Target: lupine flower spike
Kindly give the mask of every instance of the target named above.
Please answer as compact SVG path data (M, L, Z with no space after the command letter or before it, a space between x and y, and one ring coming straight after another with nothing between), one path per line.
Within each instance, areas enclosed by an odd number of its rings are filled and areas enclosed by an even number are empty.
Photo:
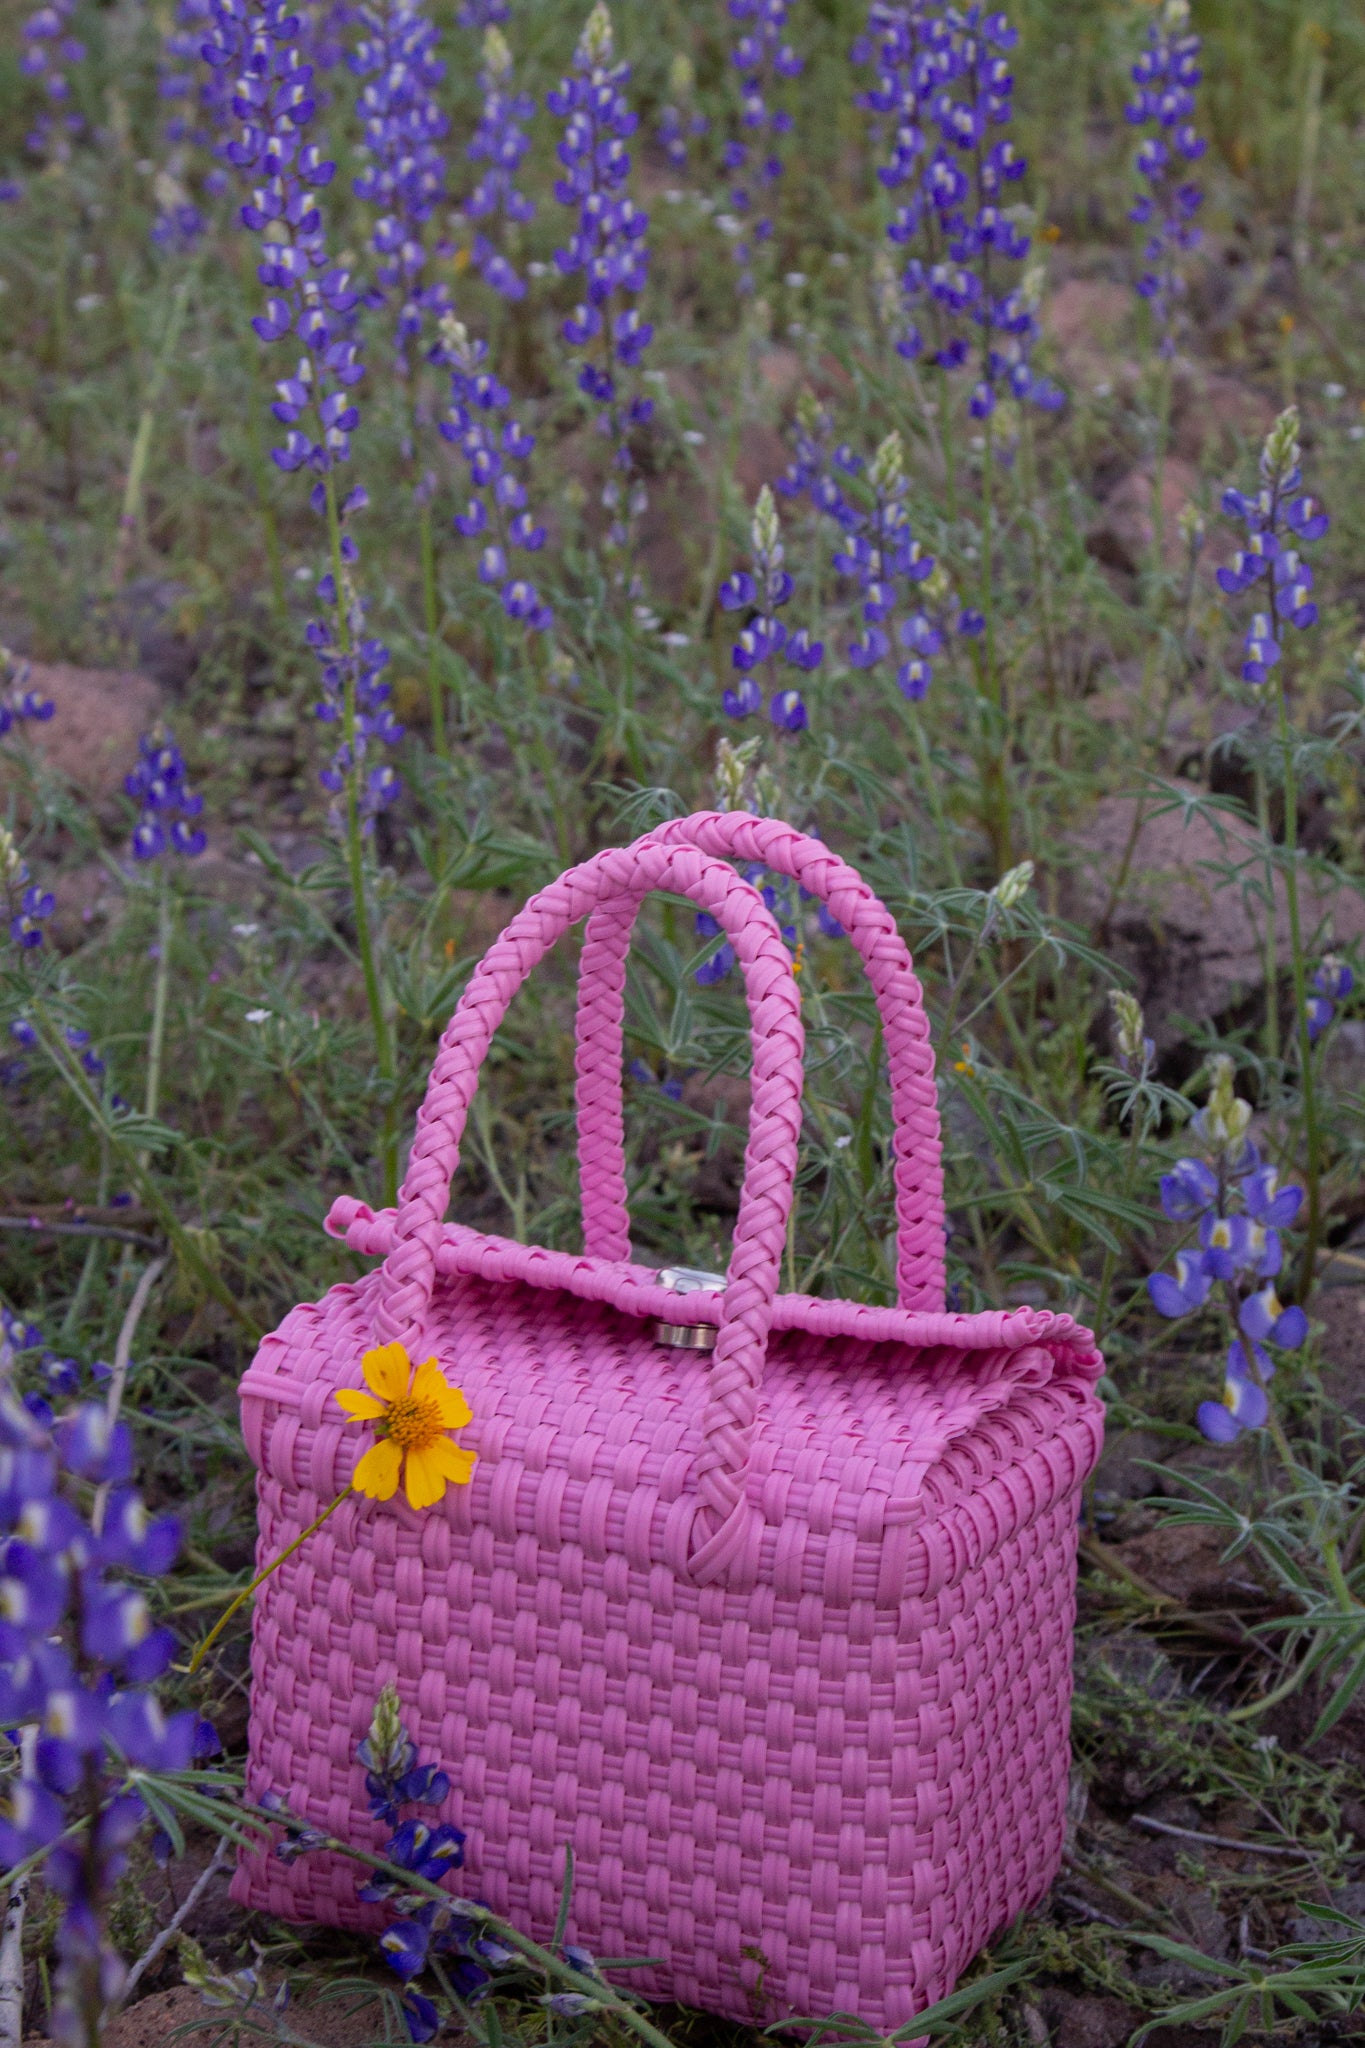
M734 180L729 201L745 232L734 244L734 258L741 267L741 289L753 291L755 246L761 248L771 240L775 223L764 207L784 168L778 145L792 127L792 114L784 106L771 104L775 92L784 82L800 75L804 63L785 37L790 0L728 0L728 13L742 30L731 57L740 85L740 127L747 140L731 139L723 148L722 163Z
M1143 247L1144 268L1136 288L1151 308L1159 353L1169 355L1174 351L1177 316L1187 286L1180 259L1202 239L1193 219L1202 203L1202 191L1188 176L1188 167L1204 155L1207 145L1194 128L1195 90L1201 80L1199 36L1191 32L1189 0L1163 0L1156 18L1147 29L1145 50L1131 69L1136 92L1126 109L1128 122L1147 131L1136 155L1136 170L1147 186L1130 208L1130 218L1148 230Z
M990 130L1009 127L1014 81L1006 54L1018 38L1005 13L976 6L938 10L872 0L867 33L855 46L855 57L875 64L875 78L858 102L882 122L891 147L878 179L898 200L886 231L895 249L906 256L899 280L903 314L895 346L901 355L949 371L970 365L976 374L969 406L973 417L986 418L1003 395L1053 410L1064 402L1059 388L1032 368L1031 355L1039 332L1036 282L1011 283L1010 268L1026 259L1032 244L1007 200L1008 188L1024 175L1026 162L1008 136L989 143Z
M857 669L870 670L892 657L897 643L905 656L895 672L899 689L912 701L923 697L933 673L929 657L941 646L941 632L920 607L911 605L910 591L931 577L935 564L914 538L903 502L908 489L901 436L895 430L882 441L866 471L871 507L839 520L845 536L833 559L835 568L858 583L861 596L862 631L845 650L848 661Z
M1217 570L1218 585L1228 596L1237 596L1262 583L1267 587L1257 595L1265 608L1254 613L1246 632L1241 678L1257 688L1267 683L1281 658L1284 626L1305 630L1317 622L1318 612L1313 596L1313 572L1298 550L1300 545L1318 540L1328 531L1330 520L1316 499L1303 492L1297 408L1289 407L1280 415L1265 442L1260 460L1260 486L1252 494L1229 488L1222 497L1223 512L1245 524L1246 538L1230 566Z
M354 181L355 195L380 209L370 240L377 261L376 286L366 303L397 302L396 345L400 374L410 375L409 351L421 334L425 314L444 311L449 296L444 285L424 282L428 255L424 231L445 194L445 160L440 145L450 126L437 94L447 68L437 52L436 28L415 0L376 0L358 10L364 32L349 60L351 70L365 81L357 102L364 129L361 153L368 161Z
M631 447L631 433L653 418L653 402L635 392L628 396L624 375L637 370L654 332L633 302L645 287L648 272L647 215L624 190L632 161L625 144L639 123L622 90L630 75L629 64L615 62L612 22L604 0L597 0L577 45L572 72L547 98L547 107L567 122L558 153L567 175L555 182L556 199L576 211L577 227L566 246L555 252L561 275L583 277L585 297L560 327L564 340L583 353L578 372L578 387L598 409L597 428L614 442L612 476L602 497L610 516L609 544L625 549L646 500Z
M802 674L817 669L823 657L823 643L813 640L805 627L791 632L775 614L789 601L795 585L785 567L779 516L771 488L764 484L757 499L751 526L752 572L737 571L720 586L719 602L726 611L742 610L749 615L732 648L732 664L740 678L736 687L723 692L723 708L729 717L742 718L763 710L765 694L759 679L765 676L773 690L768 714L780 731L798 732L809 722L800 689L775 687L777 658Z
M131 838L131 851L137 861L151 861L170 851L192 859L203 852L207 843L205 831L193 822L202 814L202 797L188 788L186 763L169 730L159 730L140 738L138 764L123 782L127 794L139 804L141 816Z
M517 174L531 142L524 124L535 114L535 100L514 88L512 53L499 27L490 24L484 34L480 80L483 96L481 117L466 151L471 161L484 166L478 182L462 208L467 219L482 224L474 236L471 259L486 283L509 301L525 297L526 282L514 267L504 245L508 232L534 217L536 205L516 185Z
M656 132L659 144L675 169L683 170L688 167L691 142L708 132L709 122L696 105L695 95L696 89L695 68L691 58L685 52L676 52L671 61L668 80L669 101L660 111Z
M1281 1186L1275 1169L1265 1164L1248 1133L1252 1106L1235 1093L1232 1060L1220 1055L1212 1063L1212 1083L1207 1104L1192 1122L1205 1156L1181 1158L1159 1183L1162 1208L1169 1221L1197 1226L1199 1248L1177 1253L1174 1274L1154 1273L1147 1282L1152 1303L1161 1316L1176 1319L1203 1309L1217 1288L1225 1318L1231 1325L1222 1398L1201 1404L1195 1418L1209 1441L1225 1443L1266 1422L1270 1411L1266 1389L1276 1370L1266 1345L1285 1351L1301 1347L1309 1329L1303 1309L1280 1302L1273 1283L1284 1262L1280 1233L1295 1223L1304 1195L1298 1186Z
M512 567L516 552L535 553L543 546L547 533L528 508L528 494L521 474L536 442L509 413L510 391L486 369L486 342L472 340L463 324L447 313L440 324L443 359L451 365L451 406L440 422L440 433L458 447L466 462L473 495L453 524L462 537L481 540L479 581L497 590L508 617L538 632L550 629L554 616L532 582Z

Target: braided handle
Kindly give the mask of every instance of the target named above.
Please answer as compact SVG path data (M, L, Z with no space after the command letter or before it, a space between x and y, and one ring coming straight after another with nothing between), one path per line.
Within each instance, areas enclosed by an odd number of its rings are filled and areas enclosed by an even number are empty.
M442 1038L422 1107L398 1204L393 1245L382 1270L375 1324L376 1340L417 1344L430 1309L438 1244L466 1118L484 1056L516 990L561 934L604 902L663 889L687 896L714 917L737 952L751 1011L752 1096L743 1188L702 1422L691 1571L701 1581L719 1576L743 1545L747 1523L745 1477L792 1194L801 1116L803 1033L791 960L762 898L730 868L685 842L667 847L646 838L627 848L607 850L565 874L530 900L481 960Z
M929 1026L910 954L890 914L854 869L823 845L780 821L738 813L703 812L664 824L647 836L654 845L694 844L710 855L754 861L790 877L829 907L862 957L878 1003L888 1061L895 1134L898 1299L902 1308L940 1312L945 1299L944 1220L940 1127ZM622 1101L622 1051L626 957L641 898L638 894L601 905L588 922L580 965L576 1059L580 1179L585 1251L614 1262L630 1260Z

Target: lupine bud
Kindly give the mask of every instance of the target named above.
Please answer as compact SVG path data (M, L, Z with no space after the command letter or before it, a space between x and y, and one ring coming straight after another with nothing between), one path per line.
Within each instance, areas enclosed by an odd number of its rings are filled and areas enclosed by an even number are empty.
M1114 1013L1116 1036L1120 1053L1127 1060L1139 1059L1142 1052L1145 1022L1141 1005L1130 993L1113 988L1109 993L1109 1002Z
M512 68L512 54L505 37L496 25L490 25L485 31L482 47L482 59L484 67L491 77L500 82L508 77Z
M609 67L612 61L614 48L613 27L610 12L604 0L597 0L585 24L576 53L576 62L591 70Z
M1027 893L1032 883L1036 865L1029 859L1006 871L991 893L994 902L1001 910L1009 910L1019 903Z
M773 492L766 482L758 493L751 524L751 542L755 557L775 566L780 564L782 557L780 541L780 521Z
M723 736L718 743L715 766L716 808L724 813L747 808L743 800L746 780L762 745L761 737L754 737L736 745Z
M1239 1146L1249 1126L1252 1114L1251 1103L1236 1096L1234 1086L1234 1065L1231 1057L1219 1054L1210 1063L1212 1076L1209 1098L1201 1117L1201 1129L1211 1146L1218 1150L1229 1151Z
M904 452L902 439L898 430L894 430L885 437L876 450L869 472L870 479L875 489L884 495L894 495L902 488L905 478Z
M1192 503L1187 503L1178 515L1178 529L1190 552L1195 555L1202 550L1206 536L1206 523L1200 508Z
M1297 406L1291 405L1281 412L1266 438L1261 458L1261 474L1268 483L1278 483L1299 467L1300 451L1298 443L1299 415Z
M674 100L684 101L690 98L695 88L695 68L691 58L685 52L676 52L671 61L669 71L669 94Z

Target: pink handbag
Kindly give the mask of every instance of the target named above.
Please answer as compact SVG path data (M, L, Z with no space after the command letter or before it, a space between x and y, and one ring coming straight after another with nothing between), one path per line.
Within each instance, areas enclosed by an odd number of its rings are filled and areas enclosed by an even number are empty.
M355 1755L382 1684L396 1682L419 1753L451 1774L443 1818L468 1831L465 1889L543 1940L553 1929L568 1846L575 1855L571 1935L597 1954L662 1958L630 1986L748 2022L849 2011L885 2033L949 1990L978 1947L1050 1886L1063 1844L1079 1490L1100 1450L1099 1352L1071 1317L1030 1308L968 1315L943 1312L943 1216L936 1091L920 987L891 917L847 863L778 821L702 813L581 864L530 900L481 961L441 1042L395 1213L338 1200L327 1228L383 1265L289 1314L242 1379L243 1430L259 1471L261 1564L298 1536L347 1481L369 1435L347 1425L332 1395L359 1386L363 1351L399 1339L415 1362L434 1352L474 1410L460 1441L478 1453L473 1480L422 1512L353 1495L263 1586L255 1612L249 1791L285 1793L299 1816L366 1847L382 1843ZM630 1264L622 1148L622 992L629 931L644 893L682 893L717 920L740 964L752 1016L752 1103L739 1215L724 1290L681 1292L689 1277ZM800 1133L803 1032L791 959L761 898L720 856L764 863L826 902L864 959L880 1007L895 1112L899 1307L777 1294ZM589 912L579 1000L578 1100L586 1255L556 1254L442 1221L481 1061L517 987L556 939ZM377 1928L386 1912L357 1903L355 1865L316 1853L293 1863L247 1854L232 1884L236 1901L294 1920Z

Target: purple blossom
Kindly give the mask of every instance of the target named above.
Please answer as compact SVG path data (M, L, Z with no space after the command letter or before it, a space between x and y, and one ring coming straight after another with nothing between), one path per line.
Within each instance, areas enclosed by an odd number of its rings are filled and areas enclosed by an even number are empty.
M800 75L804 63L785 37L790 0L728 0L728 13L741 30L730 59L739 79L739 126L745 139L731 138L721 157L726 171L736 178L729 195L731 207L747 231L734 243L734 258L741 267L741 289L750 293L754 287L754 248L771 242L775 224L764 208L784 168L778 145L794 124L788 108L770 102L785 82Z
M535 114L535 99L513 89L513 55L499 28L491 25L485 30L479 80L483 95L480 118L466 153L472 162L485 166L463 209L466 219L490 224L476 232L471 252L473 262L487 284L511 301L525 297L526 284L489 228L501 221L505 242L507 228L521 225L533 217L536 205L517 188L516 177L531 142L524 124Z
M709 122L695 103L695 71L691 59L683 52L674 55L670 65L668 87L671 101L661 108L656 127L656 137L668 161L681 171L688 166L691 142L709 131Z
M425 314L443 312L449 301L444 285L423 283L427 254L424 231L445 194L445 162L440 146L450 125L436 94L447 69L436 51L437 31L415 0L374 0L358 9L364 32L348 62L353 73L364 81L357 103L363 126L362 155L367 162L352 184L356 196L379 209L370 239L376 259L376 287L366 303L397 301L396 345L400 367L407 374L409 346L420 336Z
M135 860L148 861L172 852L191 858L203 853L207 843L205 831L192 822L202 814L202 797L188 788L186 763L169 730L159 729L140 738L138 764L124 780L125 791L138 804L141 814L130 843Z
M470 338L463 324L447 314L441 324L441 354L451 369L451 406L439 423L442 436L458 447L466 463L471 491L465 511L455 517L455 528L464 538L480 540L479 581L498 590L506 615L536 631L546 631L553 625L553 613L530 581L511 568L514 552L537 553L545 543L546 530L530 510L524 471L536 441L509 413L510 392L486 367L487 344Z
M575 351L584 351L578 374L578 387L598 409L597 428L614 442L613 467L626 478L635 468L630 433L652 420L653 402L637 393L629 395L621 371L637 369L654 331L631 302L645 288L648 273L647 216L625 190L632 163L626 143L639 123L622 90L630 75L630 65L615 62L611 19L604 0L596 1L577 46L571 74L547 95L547 108L566 122L557 154L566 174L555 182L556 199L576 211L576 230L554 257L561 275L582 277L585 297L561 325L561 334ZM613 547L629 547L633 525L646 504L643 486L613 478L604 490L603 501L613 516L607 539Z
M737 688L723 691L723 709L731 718L743 718L761 711L765 699L755 671L763 671L774 684L778 657L803 674L813 671L823 659L823 643L813 640L804 628L792 633L776 615L793 594L793 579L785 567L778 512L772 491L766 484L759 493L751 524L752 571L737 571L722 583L717 597L723 610L746 612L747 618L732 646L732 665L742 679ZM780 731L795 733L805 729L809 718L799 689L774 687L770 709L771 722Z
M1008 188L1023 176L1027 164L1009 137L990 142L990 131L1009 125L1014 81L1006 55L1018 39L1005 14L975 5L941 10L920 0L872 0L867 31L855 47L855 57L876 67L872 84L858 98L877 123L888 152L877 178L897 199L886 233L896 250L903 253L895 345L900 355L950 371L972 364L975 373L969 408L974 418L988 418L1003 393L1053 411L1064 402L1059 388L1033 371L1030 358L1038 335L1039 278L1012 281L1009 268L1027 258L1031 245L1007 204Z
M1307 1024L1310 1041L1315 1041L1333 1020L1337 1004L1352 992L1356 981L1352 969L1337 956L1328 954L1311 976L1313 992L1306 999Z
M54 163L69 160L72 139L82 131L85 123L71 105L71 83L67 69L84 61L85 45L69 32L76 0L45 0L22 24L23 49L19 61L20 74L37 82L47 103L24 140L31 153Z
M1260 487L1251 495L1229 487L1224 493L1221 506L1227 515L1245 524L1246 538L1230 566L1217 570L1218 586L1232 598L1258 586L1258 605L1246 630L1241 677L1257 688L1269 682L1282 657L1285 626L1307 631L1320 616L1312 595L1314 574L1292 541L1307 543L1321 538L1331 523L1315 499L1302 491L1297 409L1291 406L1279 417L1266 440L1260 458Z
M1145 185L1130 209L1130 219L1148 230L1142 249L1145 267L1137 282L1136 291L1151 307L1158 348L1163 355L1173 354L1178 310L1187 287L1180 259L1202 239L1193 219L1202 203L1203 192L1187 175L1189 166L1205 154L1207 144L1194 128L1195 90L1201 79L1199 36L1189 31L1189 0L1165 0L1146 32L1146 48L1131 69L1135 92L1125 111L1129 123L1146 131L1136 154L1136 170Z
M908 610L911 590L932 578L935 564L914 538L904 504L907 488L902 440L894 430L879 446L866 471L866 492L872 502L839 522L845 537L832 558L835 569L858 583L862 629L845 650L847 659L856 669L869 670L892 657L897 646L906 654L896 673L897 686L913 701L923 696L933 673L929 657L942 646L942 628L921 609Z
M1197 1427L1209 1442L1228 1445L1245 1431L1262 1427L1268 1419L1269 1403L1266 1391L1243 1372L1229 1369L1225 1376L1223 1397L1219 1402L1207 1401L1200 1404L1196 1412Z

